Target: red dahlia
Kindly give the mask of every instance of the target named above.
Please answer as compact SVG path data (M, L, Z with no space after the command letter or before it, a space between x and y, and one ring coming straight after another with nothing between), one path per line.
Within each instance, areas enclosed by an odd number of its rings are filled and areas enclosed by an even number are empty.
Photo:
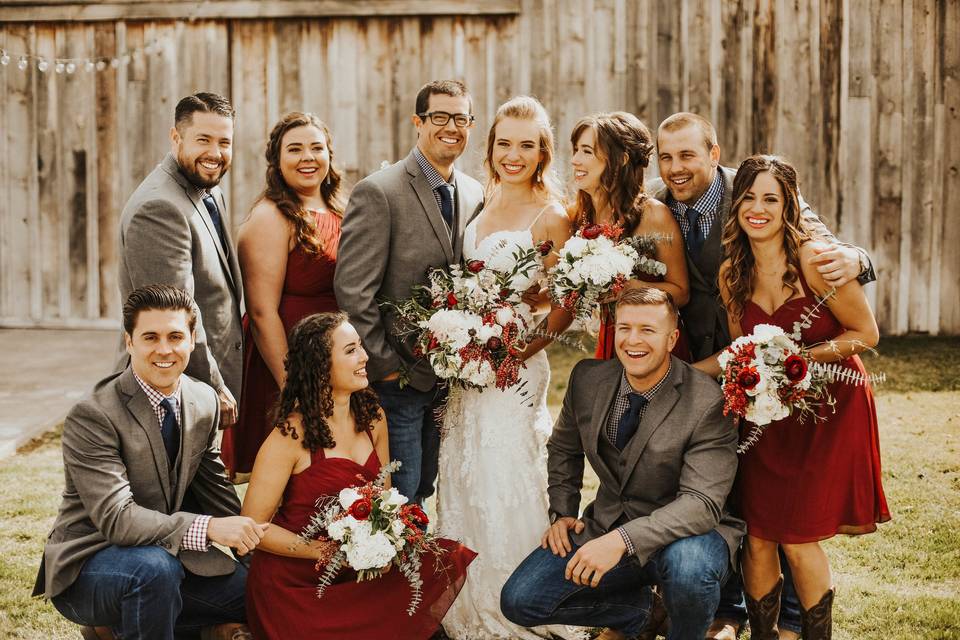
M485 265L484 261L480 260L471 260L466 263L467 270L473 273L478 273L484 269Z
M737 374L737 382L740 387L746 390L754 389L760 381L760 375L754 367L746 367Z
M602 227L597 224L591 224L584 227L581 233L581 236L586 239L595 239L602 234Z
M784 365L786 377L792 382L796 383L804 379L807 373L808 366L804 358L796 354L792 354L786 358Z
M372 510L372 504L370 498L362 498L355 501L350 507L348 511L349 515L353 516L356 520L366 520L369 516Z

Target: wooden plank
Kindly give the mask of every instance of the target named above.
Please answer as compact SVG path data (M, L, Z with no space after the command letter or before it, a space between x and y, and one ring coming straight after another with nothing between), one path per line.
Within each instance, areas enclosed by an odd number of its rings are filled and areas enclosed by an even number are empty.
M376 19L366 22L366 28L362 34L363 39L362 44L364 52L362 68L362 78L357 78L360 82L359 91L363 98L358 105L360 110L359 121L366 123L380 123L389 122L393 97L392 89L389 33L390 28L387 20ZM391 160L394 146L392 128L376 126L361 126L358 130L358 166L363 176L377 169L382 162Z
M684 97L681 108L698 113L707 118L711 119L711 33L711 0L694 0L683 5L687 7L684 31L687 43L680 49L685 52L682 63L685 79L683 85Z
M127 194L120 193L122 181L117 179L118 170L122 171L119 159L121 146L120 133L122 127L119 122L118 85L116 74L94 72L96 99L95 108L97 149L96 160L97 200L96 207L98 238L99 316L106 318L120 318L119 286L117 281L119 217ZM115 55L117 34L112 24L100 24L95 26L95 51L100 55Z
M304 42L303 23L299 21L278 20L273 22L273 37L276 43L277 53L276 65L271 68L275 70L277 89L274 100L277 104L278 121L285 114L294 111L303 111L304 103L300 71L300 50ZM270 132L266 131L264 141Z
M654 12L655 30L655 40L652 44L656 47L655 73L656 77L656 120L660 121L677 111L681 110L681 80L683 51L680 46L680 34L681 24L680 15L682 4L667 0L657 0Z
M774 149L777 108L776 80L777 76L776 45L776 16L774 0L758 0L758 8L754 19L753 36L753 72L752 139L747 153L769 153Z
M199 3L194 0L178 0L139 2L98 2L94 0L62 2L22 2L11 0L0 7L0 21L18 22L200 19L246 19L374 16L496 15L520 13L521 0L485 0L481 2L466 0L272 0L266 3L259 0L209 0Z
M406 63L407 60L419 60L422 54L421 43L420 20L406 18L400 20L391 41L392 63L392 78L394 99L391 111L391 120L395 134L393 152L390 161L395 162L406 156L416 143L415 129L410 120L415 111L415 97L424 81L422 73L418 67ZM380 167L372 167L370 171L375 170Z
M488 48L487 22L483 19L467 18L458 22L463 44L463 76L471 92L476 120L470 135L468 147L457 163L458 168L484 182L486 174L483 165L487 133L493 119L498 103L496 93L496 69L492 68L493 62L492 52Z
M840 121L841 72L842 64L842 0L826 0L820 4L819 27L819 53L816 67L819 73L819 81L813 92L814 108L818 108L821 127L819 131L819 148L814 156L820 159L817 177L822 186L817 197L817 208L822 218L835 230L838 212ZM815 99L819 94L819 104Z
M941 83L940 93L937 97L938 106L943 105L942 127L940 140L944 147L942 200L942 248L940 272L940 332L955 335L960 333L960 230L955 222L960 211L960 151L954 141L960 140L960 59L960 3L954 1L939 3L938 37Z
M902 2L898 0L879 0L874 12L874 27L877 38L874 42L883 43L874 61L877 111L874 130L875 148L875 193L871 221L874 234L874 261L878 279L876 311L882 332L898 334L905 330L905 315L897 308L899 281L902 194L903 84L903 27Z
M266 138L265 133L273 123L269 119L266 103L268 99L266 62L268 53L268 35L269 23L237 21L231 24L231 72L232 102L237 114L233 146L232 167L228 174L231 200L226 204L232 220L238 223L243 220L264 186L265 163L263 152Z

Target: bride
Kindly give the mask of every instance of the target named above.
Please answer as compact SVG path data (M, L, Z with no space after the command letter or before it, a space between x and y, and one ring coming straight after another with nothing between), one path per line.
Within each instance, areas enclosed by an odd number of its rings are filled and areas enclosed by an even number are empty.
M439 534L458 540L478 552L461 593L443 620L444 631L455 640L483 638L539 638L548 636L548 628L527 629L510 624L500 613L500 591L505 581L549 526L545 444L553 424L545 404L550 372L544 348L550 341L541 337L527 346L520 384L505 391L492 387L480 391L470 390L451 396L443 425L440 451L437 507ZM466 260L483 260L491 267L502 268L516 249L551 240L556 251L571 236L570 222L560 201L560 187L550 167L554 150L549 118L543 106L533 97L519 96L500 106L488 136L485 164L488 172L487 205L465 230L463 255ZM523 297L535 315L547 312L545 334L561 333L572 320L566 312L550 306L546 298L531 292ZM552 253L545 260L545 269L553 265L557 258ZM572 636L563 628L549 630L556 635ZM535 286L543 273L535 273L529 282Z

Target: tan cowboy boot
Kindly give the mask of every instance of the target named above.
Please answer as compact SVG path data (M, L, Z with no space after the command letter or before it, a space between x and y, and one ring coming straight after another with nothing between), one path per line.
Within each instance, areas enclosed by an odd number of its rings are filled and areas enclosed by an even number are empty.
M718 618L713 621L706 634L705 638L708 640L737 640L740 628L739 623L735 620L723 618Z
M753 599L750 595L745 592L745 599L751 633L751 640L779 640L778 620L780 609L780 601L783 582L782 574L770 592L758 600Z
M832 606L834 598L834 589L829 589L822 597L819 602L808 610L801 609L801 637L805 640L830 640L832 636Z
M253 636L245 624L235 623L227 623L209 627L204 627L201 631L201 640L253 640Z
M593 640L628 640L628 637L624 634L620 632L610 628L604 628L599 635L597 635Z

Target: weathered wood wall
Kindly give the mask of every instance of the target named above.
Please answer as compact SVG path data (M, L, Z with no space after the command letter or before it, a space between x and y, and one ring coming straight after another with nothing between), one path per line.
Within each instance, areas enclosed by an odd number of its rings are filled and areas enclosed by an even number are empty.
M119 303L115 279L117 219L125 199L167 150L173 107L181 96L204 88L229 95L239 110L233 164L226 185L234 226L242 219L262 185L264 140L272 124L288 109L313 110L331 126L337 160L352 181L405 154L415 141L410 118L415 92L428 78L464 78L474 94L477 125L461 167L481 178L482 140L497 105L516 93L539 96L553 116L560 145L560 167L566 177L570 129L581 114L617 108L632 111L653 127L672 111L692 110L711 118L719 130L724 162L734 165L751 152L783 153L799 166L804 194L841 237L871 250L880 280L869 290L884 332L960 333L960 89L960 0L633 0L498 0L494 2L271 2L272 18L252 18L250 2L127 2L129 13L88 2L14 0L0 10L0 48L54 57L110 55L159 39L160 49L113 70L69 75L18 70L13 63L0 69L0 326L117 323ZM176 22L173 11L188 12L201 5L201 18ZM314 6L338 15L316 18ZM32 5L43 21L29 20Z

